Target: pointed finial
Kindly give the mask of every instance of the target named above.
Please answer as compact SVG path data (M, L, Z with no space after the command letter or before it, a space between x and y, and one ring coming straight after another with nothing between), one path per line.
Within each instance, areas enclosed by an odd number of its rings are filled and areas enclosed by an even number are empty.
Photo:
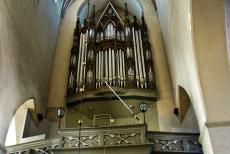
M128 16L128 10L127 3L125 3L125 16Z
M142 24L145 25L144 12L142 10L142 15L141 20L142 18Z
M93 17L95 17L95 5L93 5Z
M133 16L134 20L134 24L135 23L137 22L136 17L137 16Z
M77 22L76 26L77 28L80 24L80 19L78 15L77 18Z
M92 20L94 23L95 21L95 5L93 5Z
M87 14L87 18L89 18L89 12L90 0L87 1L88 8L87 12L88 10Z

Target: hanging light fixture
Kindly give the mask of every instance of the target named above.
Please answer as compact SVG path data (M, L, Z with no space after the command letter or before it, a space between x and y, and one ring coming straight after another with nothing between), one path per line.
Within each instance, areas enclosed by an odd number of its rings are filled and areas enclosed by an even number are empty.
M57 111L57 116L59 119L59 127L58 127L60 130L61 119L64 117L65 111L63 107L60 107Z
M147 110L147 105L144 101L140 103L139 106L140 111L144 114L144 124L146 124L145 118L145 114Z

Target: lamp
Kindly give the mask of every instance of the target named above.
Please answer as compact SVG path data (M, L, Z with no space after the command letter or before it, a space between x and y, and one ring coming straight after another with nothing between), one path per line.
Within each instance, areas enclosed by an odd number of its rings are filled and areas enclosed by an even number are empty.
M144 125L146 123L145 118L145 114L147 110L147 105L144 101L140 103L139 106L140 111L144 114Z
M59 119L59 127L58 127L60 130L61 119L64 117L65 111L63 107L60 107L57 111L57 116Z

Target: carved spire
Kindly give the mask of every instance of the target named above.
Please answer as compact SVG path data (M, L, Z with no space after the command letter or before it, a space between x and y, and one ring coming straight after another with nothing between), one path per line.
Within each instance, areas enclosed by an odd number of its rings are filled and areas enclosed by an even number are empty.
M144 29L147 29L146 22L145 24L144 12L142 10L142 18L141 16L142 21L142 25Z
M79 31L80 27L80 19L78 15L76 25L76 29L78 29Z
M87 12L88 10L87 14L87 18L89 18L89 10L90 4L90 0L87 1L88 8Z
M127 3L125 3L125 17L128 17L128 10Z
M133 23L136 24L137 24L137 20L136 16L133 16L133 20L134 18Z
M94 23L95 21L95 5L93 5L93 6L92 19Z
M142 10L142 15L141 20L142 18L142 24L145 24L144 17L144 12Z

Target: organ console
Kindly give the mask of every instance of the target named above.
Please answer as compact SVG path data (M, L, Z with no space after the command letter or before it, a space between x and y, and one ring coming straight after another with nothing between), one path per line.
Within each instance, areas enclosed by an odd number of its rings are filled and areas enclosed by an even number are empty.
M111 86L115 86L123 88L151 89L155 90L155 84L153 64L150 44L148 40L148 36L147 27L144 20L144 16L142 16L142 22L139 22L135 15L132 20L134 21L130 22L127 6L125 3L125 11L124 20L121 19L114 7L110 2L105 10L97 22L96 23L95 10L94 6L92 16L85 19L83 27L82 25L81 27L79 17L77 20L74 36L73 45L71 52L67 95L71 95L79 93L80 86L85 91L93 90L105 86L104 81L105 81Z

